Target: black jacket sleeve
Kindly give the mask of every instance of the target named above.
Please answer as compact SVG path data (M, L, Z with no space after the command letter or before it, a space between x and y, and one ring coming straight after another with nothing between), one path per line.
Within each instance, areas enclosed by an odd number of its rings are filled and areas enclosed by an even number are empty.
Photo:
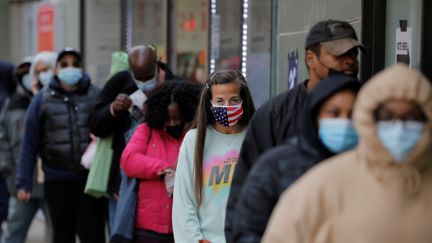
M233 179L230 193L227 205L226 219L225 224L225 232L227 243L233 243L232 226L234 218L234 208L241 190L244 181L255 162L261 154L274 147L283 143L288 137L296 132L295 121L302 111L303 95L306 95L304 85L298 85L292 90L284 92L270 100L258 109L250 123L248 129L239 157Z
M271 101L269 101L257 110L249 125L241 150L236 167L231 187L227 206L225 226L225 234L228 243L233 242L232 228L234 208L241 190L243 183L247 176L253 164L262 152L274 146L272 134L272 128L273 124L272 120Z
M233 223L232 231L233 233L233 242L240 243L259 243L264 232L268 221L271 215L273 209L278 199L277 189L279 181L276 160L266 153L256 162L257 164L252 169L247 178L241 191L239 199L235 207L234 216L236 220Z
M110 110L110 105L120 93L123 93L125 89L125 85L127 84L129 77L127 72L120 72L112 77L106 84L103 89L101 94L101 98L100 102L96 106L94 111L89 117L89 124L91 132L95 135L99 137L106 137L113 134L118 133L124 133L129 129L130 125L130 116L129 112L125 112L115 117L111 115Z

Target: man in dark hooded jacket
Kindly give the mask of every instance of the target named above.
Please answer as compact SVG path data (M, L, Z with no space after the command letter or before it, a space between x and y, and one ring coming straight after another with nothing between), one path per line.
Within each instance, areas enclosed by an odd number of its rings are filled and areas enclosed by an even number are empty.
M356 76L358 71L358 60L357 62L358 49L363 47L358 41L356 34L352 26L347 22L335 20L326 20L318 23L312 27L306 39L305 48L305 59L309 74L309 80L279 95L265 103L261 108L257 110L248 127L248 131L244 140L235 171L228 201L226 214L225 231L227 242L234 242L232 232L234 217L234 208L241 190L243 183L258 157L267 150L272 148L285 142L287 138L293 136L298 130L298 123L302 113L307 93L310 92L319 84L320 80L325 78L334 73L343 73L349 75Z
M307 171L319 162L356 145L357 137L351 122L348 129L341 127L336 128L341 131L329 138L333 141L336 137L342 138L339 151L328 149L319 134L318 121L320 119L319 115L333 118L333 120L351 121L351 115L354 99L350 100L342 105L333 103L327 106L331 106L331 114L326 114L323 110L328 108L323 106L326 101L343 91L348 91L355 95L360 87L360 82L353 77L342 75L334 75L323 80L309 96L303 116L301 130L297 136L288 139L287 143L267 151L259 158L249 174L246 180L235 209L234 234L234 242L249 243L260 242L270 215L280 196L284 191L288 187ZM345 106L348 108L343 111L341 107ZM341 103L340 96L336 100Z

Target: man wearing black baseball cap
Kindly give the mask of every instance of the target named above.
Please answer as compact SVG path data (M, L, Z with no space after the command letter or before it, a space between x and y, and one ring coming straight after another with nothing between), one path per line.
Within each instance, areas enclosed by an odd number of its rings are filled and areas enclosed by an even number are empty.
M318 23L312 27L306 39L305 45L306 55L306 63L309 70L310 77L307 89L311 91L318 81L330 75L334 72L338 72L353 76L357 76L358 70L358 62L357 60L358 50L365 50L364 46L358 42L357 36L352 26L347 22L335 20L326 20ZM313 81L313 85L309 83Z
M352 76L357 76L358 70L358 63L357 58L359 49L364 51L364 47L359 42L356 34L353 28L348 22L336 20L326 20L316 24L310 29L305 42L305 60L309 75L309 79L290 90L283 93L271 99L258 109L248 127L248 131L244 140L239 158L236 166L227 207L225 230L227 242L236 242L236 225L239 219L234 217L235 206L243 184L250 170L260 155L274 147L284 143L288 137L295 135L301 125L300 121L307 94L313 90L319 83L323 79L334 73L340 73Z
M43 170L45 174L44 185L45 197L53 227L53 243L75 242L77 233L81 242L105 243L105 235L104 220L106 203L104 199L98 199L83 193L88 173L81 164L81 157L90 140L90 131L88 123L88 118L99 99L100 89L91 84L89 76L82 71L81 56L78 50L67 48L59 52L55 69L55 74L47 86L42 89L31 101L26 117L16 176L17 196L19 200L27 202L32 198L31 192L35 165L39 154L41 158Z

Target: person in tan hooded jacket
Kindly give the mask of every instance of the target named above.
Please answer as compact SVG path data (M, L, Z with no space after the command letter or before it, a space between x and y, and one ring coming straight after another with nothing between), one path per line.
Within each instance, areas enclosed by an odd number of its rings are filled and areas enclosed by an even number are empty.
M360 138L359 144L356 149L339 155L319 164L284 192L272 215L262 242L319 243L406 243L410 242L421 243L432 242L432 121L432 90L430 81L419 72L399 64L380 72L367 83L360 92L354 112L354 122Z

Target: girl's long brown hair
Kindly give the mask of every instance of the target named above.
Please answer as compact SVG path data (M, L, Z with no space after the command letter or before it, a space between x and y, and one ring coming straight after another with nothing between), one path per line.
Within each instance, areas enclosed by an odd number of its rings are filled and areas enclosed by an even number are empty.
M197 129L194 158L194 173L195 177L194 182L194 191L198 208L201 205L202 199L203 169L203 153L207 127L208 125L212 125L216 122L210 110L211 106L211 89L212 85L216 85L234 83L240 83L240 95L243 101L242 105L243 107L243 116L238 123L241 127L246 127L254 113L255 109L251 95L244 76L238 71L234 70L225 70L216 72L210 75L208 80L206 82L201 94L200 101L194 123L192 127Z

